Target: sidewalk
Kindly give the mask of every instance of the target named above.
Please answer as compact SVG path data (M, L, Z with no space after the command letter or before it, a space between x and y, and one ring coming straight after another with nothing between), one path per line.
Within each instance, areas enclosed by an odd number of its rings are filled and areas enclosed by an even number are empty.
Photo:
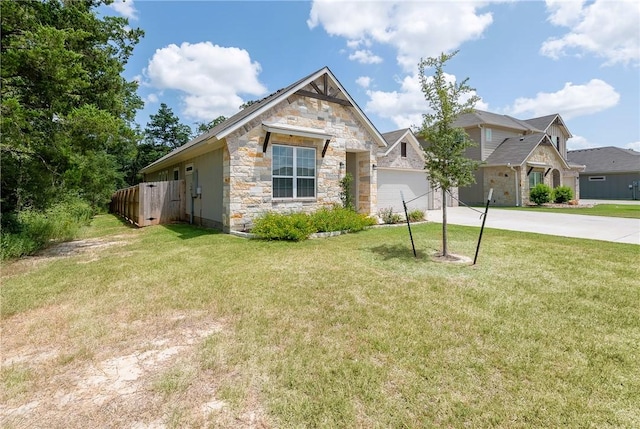
M530 211L526 210L507 210L490 207L488 213L485 227L499 229L528 232L559 236L589 239L640 245L640 219L619 218ZM449 224L481 227L482 221L479 213L470 208L462 207L447 207L447 219ZM442 210L428 210L427 215L427 221L442 223ZM479 212L484 212L484 208L476 208Z

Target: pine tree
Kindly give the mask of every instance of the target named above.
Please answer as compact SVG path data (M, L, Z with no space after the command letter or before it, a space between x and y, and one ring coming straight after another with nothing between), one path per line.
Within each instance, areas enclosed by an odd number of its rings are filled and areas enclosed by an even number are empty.
M161 103L158 113L150 115L150 119L145 130L145 142L151 145L162 146L172 149L178 148L190 140L191 130L189 126L181 123L179 119L165 103Z

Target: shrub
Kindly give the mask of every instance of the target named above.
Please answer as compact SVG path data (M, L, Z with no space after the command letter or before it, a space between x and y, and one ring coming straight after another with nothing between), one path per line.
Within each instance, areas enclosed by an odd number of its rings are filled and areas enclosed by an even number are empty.
M550 187L546 184L540 183L530 190L530 197L531 201L538 205L540 205L551 201L552 191Z
M378 214L382 221L386 224L394 224L398 223L402 221L402 217L398 214L393 212L393 208L391 207L387 207L389 208L381 209L379 210Z
M553 191L553 199L555 203L566 203L573 199L573 192L571 188L567 186L557 186Z
M88 224L94 213L89 204L81 200L72 198L55 205L44 212L28 209L18 213L12 223L12 227L7 230L3 229L0 235L0 256L3 260L32 254L45 247L52 241L63 241L75 238L81 227Z
M375 220L365 215L357 213L351 209L335 206L331 209L323 208L311 214L311 220L314 226L315 232L347 231L352 232L360 231L367 227L375 224Z
M424 216L425 214L422 210L416 209L417 210L413 210L408 213L409 220L412 222L418 222L424 220Z
M251 232L257 237L262 239L273 240L300 241L306 239L312 234L318 232L346 231L353 232L361 231L377 222L368 216L337 206L330 208L323 208L309 215L302 213L282 214L270 212L257 219Z
M259 238L269 240L301 241L307 238L315 231L310 218L307 214L301 213L284 214L269 212L256 220L251 232Z
M344 177L340 181L341 192L340 193L340 198L342 202L343 208L355 211L355 205L353 199L352 189L353 183L353 175L350 173L346 173Z

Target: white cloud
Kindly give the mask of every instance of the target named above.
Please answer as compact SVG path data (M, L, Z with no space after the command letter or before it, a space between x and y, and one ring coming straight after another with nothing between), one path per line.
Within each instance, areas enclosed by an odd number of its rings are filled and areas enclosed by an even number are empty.
M375 55L369 50L357 50L348 56L350 60L354 60L364 64L371 64L382 63L383 59L379 56Z
M372 42L389 45L397 49L397 60L406 72L414 72L420 58L437 55L442 52L449 52L459 47L463 42L478 38L491 23L493 19L490 13L479 14L478 10L485 6L486 2L425 2L381 1L367 2L327 0L314 0L307 24L312 29L321 25L328 34L346 38L349 49L356 49L362 45L370 46Z
M549 21L556 25L570 28L570 32L559 38L551 38L544 42L540 50L543 55L556 59L566 55L571 51L575 50L577 54L588 53L605 58L607 65L622 63L638 62L640 58L640 39L638 31L640 27L640 3L636 0L618 0L614 1L598 0L585 6L582 1L578 2L563 2L554 0L547 2L547 8L550 13Z
M154 93L149 93L145 99L144 98L145 103L149 103L154 104L159 102L159 100L158 95Z
M547 9L550 13L548 20L555 25L560 26L571 26L577 24L581 17L584 0L576 0L572 1L562 0L546 0Z
M400 90L387 92L383 91L376 91L370 90L366 92L369 98L365 108L368 112L372 112L381 117L392 120L398 128L421 127L423 119L423 114L430 112L429 106L421 89L421 85L417 74L412 74L405 77L402 81L398 82L400 86ZM476 104L477 108L485 110L488 109L488 105L482 101ZM445 74L447 82L455 82L456 79L454 75Z
M587 149L592 148L597 146L588 141L585 137L575 135L567 140L567 150L574 150Z
M624 148L629 149L640 152L640 141L636 141L636 142L629 143L624 146Z
M584 85L575 85L568 81L560 91L552 93L539 92L535 98L518 98L512 107L506 109L507 113L516 116L526 116L537 117L559 112L565 120L602 111L612 107L618 103L620 96L610 84L598 79L593 79Z
M161 89L171 89L183 92L184 114L192 119L209 121L221 115L229 116L236 113L239 107L244 101L240 94L245 94L251 97L263 96L267 91L266 87L257 79L261 69L260 63L252 62L248 51L233 47L223 47L206 42L192 44L184 42L179 46L172 44L157 50L150 60L145 72L151 86Z
M367 76L361 76L356 79L356 83L360 86L364 88L368 88L371 84L372 80L372 78Z
M134 0L116 0L111 4L109 6L121 15L131 20L137 20L137 13L139 12L135 9Z

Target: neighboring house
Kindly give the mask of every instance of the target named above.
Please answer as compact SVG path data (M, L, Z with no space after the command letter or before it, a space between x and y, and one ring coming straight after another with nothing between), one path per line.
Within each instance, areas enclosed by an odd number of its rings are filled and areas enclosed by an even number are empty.
M403 129L382 134L388 146L378 152L377 174L378 192L378 209L392 208L395 213L404 213L404 208L402 202L402 195L407 203L408 210L423 210L440 209L442 205L442 195L440 191L432 188L426 175L424 154L421 144L410 129ZM458 205L454 199L448 199L448 205ZM455 190L453 195L457 197Z
M329 69L325 67L251 105L212 129L142 169L145 181L157 181L171 179L186 179L187 200L184 218L195 223L228 231L250 229L254 218L268 211L310 211L340 203L340 179L348 172L353 173L355 198L358 212L373 215L377 214L377 174L378 152L387 147L386 141L364 114Z
M581 197L587 199L640 199L640 152L611 146L598 148L568 151L568 159L572 162L585 165L585 170L580 173L580 189Z
M545 183L554 188L561 185L570 187L574 192L574 198L579 200L580 194L578 175L584 166L568 162L566 144L571 135L559 114L524 120L517 119L512 117L478 110L462 115L453 124L464 129L477 146L468 149L466 153L468 157L483 162L475 174L476 184L459 189L460 200L468 204L483 204L486 200L490 189L494 188L492 204L506 206L528 205L530 189L539 183Z

